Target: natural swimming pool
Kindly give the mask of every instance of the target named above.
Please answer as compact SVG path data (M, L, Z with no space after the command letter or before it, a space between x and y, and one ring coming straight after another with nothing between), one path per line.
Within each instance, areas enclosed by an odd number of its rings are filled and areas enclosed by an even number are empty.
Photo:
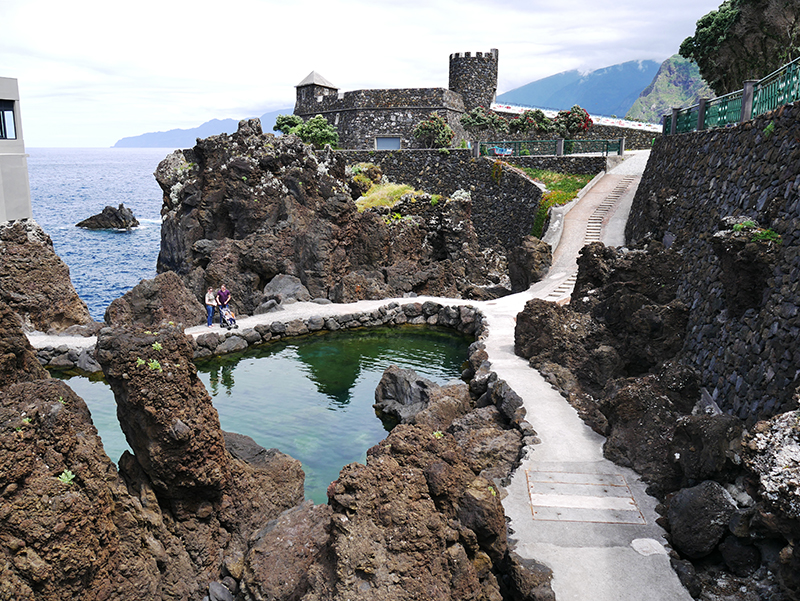
M317 503L327 503L326 489L344 465L356 461L364 463L367 450L386 436L390 424L383 424L373 412L374 391L385 369L393 364L410 369L439 384L459 378L473 338L448 329L419 326L403 326L331 332L286 339L244 352L198 363L198 375L205 385L218 412L222 429L247 435L266 448L276 448L301 461L306 475L305 486L306 497ZM115 462L128 447L116 419L116 406L110 389L105 382L73 377L67 382L87 403L108 455Z

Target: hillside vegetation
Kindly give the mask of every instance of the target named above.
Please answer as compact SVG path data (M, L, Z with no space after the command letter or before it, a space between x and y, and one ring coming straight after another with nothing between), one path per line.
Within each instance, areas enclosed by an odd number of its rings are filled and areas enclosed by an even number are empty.
M661 116L670 113L673 107L686 107L697 103L701 97L711 98L715 96L714 92L701 78L698 67L695 63L676 54L665 61L661 66L651 84L644 90L625 116L629 119L657 123L661 121Z

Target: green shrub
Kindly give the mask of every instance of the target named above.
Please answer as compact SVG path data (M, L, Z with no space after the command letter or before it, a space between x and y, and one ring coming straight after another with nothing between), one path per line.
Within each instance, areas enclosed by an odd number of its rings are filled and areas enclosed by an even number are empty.
M276 119L276 123L272 130L276 131L280 131L284 134L288 134L293 129L304 123L303 119L296 115L292 114L290 115L278 115Z
M774 242L778 244L782 243L782 238L780 234L771 229L765 229L754 232L751 238L751 241L756 242L761 241L770 242Z
M566 174L546 170L527 168L523 168L524 172L532 178L542 182L548 190L542 197L531 234L539 239L543 234L543 229L549 209L554 206L559 206L567 203L574 199L582 188L592 180L593 174Z
M323 148L327 143L336 148L339 143L339 137L336 128L329 124L326 118L321 115L317 115L307 121L296 126L290 129L288 133L296 135L302 139L305 143L311 144L318 148Z
M431 113L428 118L418 123L413 132L413 136L424 144L426 148L434 148L445 149L450 146L455 135L453 130L441 116L436 113Z
M385 183L387 184L378 184L371 187L368 192L356 201L356 205L359 213L371 207L382 206L392 207L406 194L415 192L411 186L403 184Z

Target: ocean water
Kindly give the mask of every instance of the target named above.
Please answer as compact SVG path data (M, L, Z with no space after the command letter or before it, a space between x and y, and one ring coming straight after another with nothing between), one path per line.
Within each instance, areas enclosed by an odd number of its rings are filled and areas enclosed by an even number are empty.
M33 217L52 238L56 252L69 267L72 281L79 295L86 302L93 319L102 321L107 306L142 280L155 277L160 238L162 193L153 175L159 162L170 153L169 149L138 148L134 149L114 148L28 148L28 166L31 191ZM100 230L94 231L75 227L76 223L100 212L107 205L116 207L121 203L132 210L141 225L129 232Z

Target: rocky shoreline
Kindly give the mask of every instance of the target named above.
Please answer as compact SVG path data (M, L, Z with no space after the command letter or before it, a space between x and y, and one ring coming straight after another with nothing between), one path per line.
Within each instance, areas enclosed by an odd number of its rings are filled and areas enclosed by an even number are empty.
M0 596L60 600L65 594L84 598L239 599L405 599L437 596L453 599L551 599L549 569L518 557L509 549L501 499L502 485L536 437L514 392L492 372L479 338L486 332L481 314L467 304L446 305L430 301L389 303L366 312L282 320L231 331L211 331L187 337L181 324L194 325L202 308L190 288L200 274L195 267L182 279L170 270L144 282L109 307L104 328L85 320L67 333L97 335L96 351L63 345L33 351L12 311L3 304L2 344L10 350L0 386L0 443L8 452L0 483L0 552L5 558ZM314 331L408 323L448 326L476 336L463 384L432 388L425 385L424 402L368 454L366 465L348 465L330 486L327 506L303 502L303 474L298 462L274 449L263 449L246 437L221 431L215 410L196 374L194 359L243 349L248 346ZM434 283L440 273L451 272L444 286L461 286L456 263L473 254L468 202L454 201L412 223L404 253L423 241L422 253L402 268L404 274L432 268L424 282ZM39 364L102 372L114 391L120 423L133 451L121 457L116 468L105 454L84 403L63 383L51 379ZM327 181L312 154L313 171L284 173L284 181L297 176L298 194L280 197L284 203L299 201L294 218L311 225L302 207L313 198L309 176ZM245 270L232 269L246 278L233 283L244 306L252 310L266 303L267 289L253 288ZM306 151L290 138L272 169L296 160L290 153ZM352 215L350 192L335 198L336 215ZM323 288L380 296L375 290L365 293L356 282L353 288ZM303 282L318 297L323 289L313 279ZM387 226L378 213L365 216L369 223ZM229 237L211 244L231 251ZM201 271L214 274L214 264L201 261ZM420 386L410 375L405 388ZM241 136L261 135L244 127ZM450 253L441 265L440 250Z
M577 281L569 305L561 306L539 300L529 301L517 318L514 349L560 391L594 430L606 437L603 449L606 458L637 471L649 485L648 492L660 500L660 521L672 546L672 564L687 589L697 598L716 600L732 598L783 600L798 599L798 561L794 544L800 532L795 487L798 466L797 427L800 411L791 411L747 428L744 421L722 412L703 385L698 371L678 359L686 337L688 307L677 298L683 263L681 252L651 241L648 246L633 250L609 248L595 242L581 251Z

